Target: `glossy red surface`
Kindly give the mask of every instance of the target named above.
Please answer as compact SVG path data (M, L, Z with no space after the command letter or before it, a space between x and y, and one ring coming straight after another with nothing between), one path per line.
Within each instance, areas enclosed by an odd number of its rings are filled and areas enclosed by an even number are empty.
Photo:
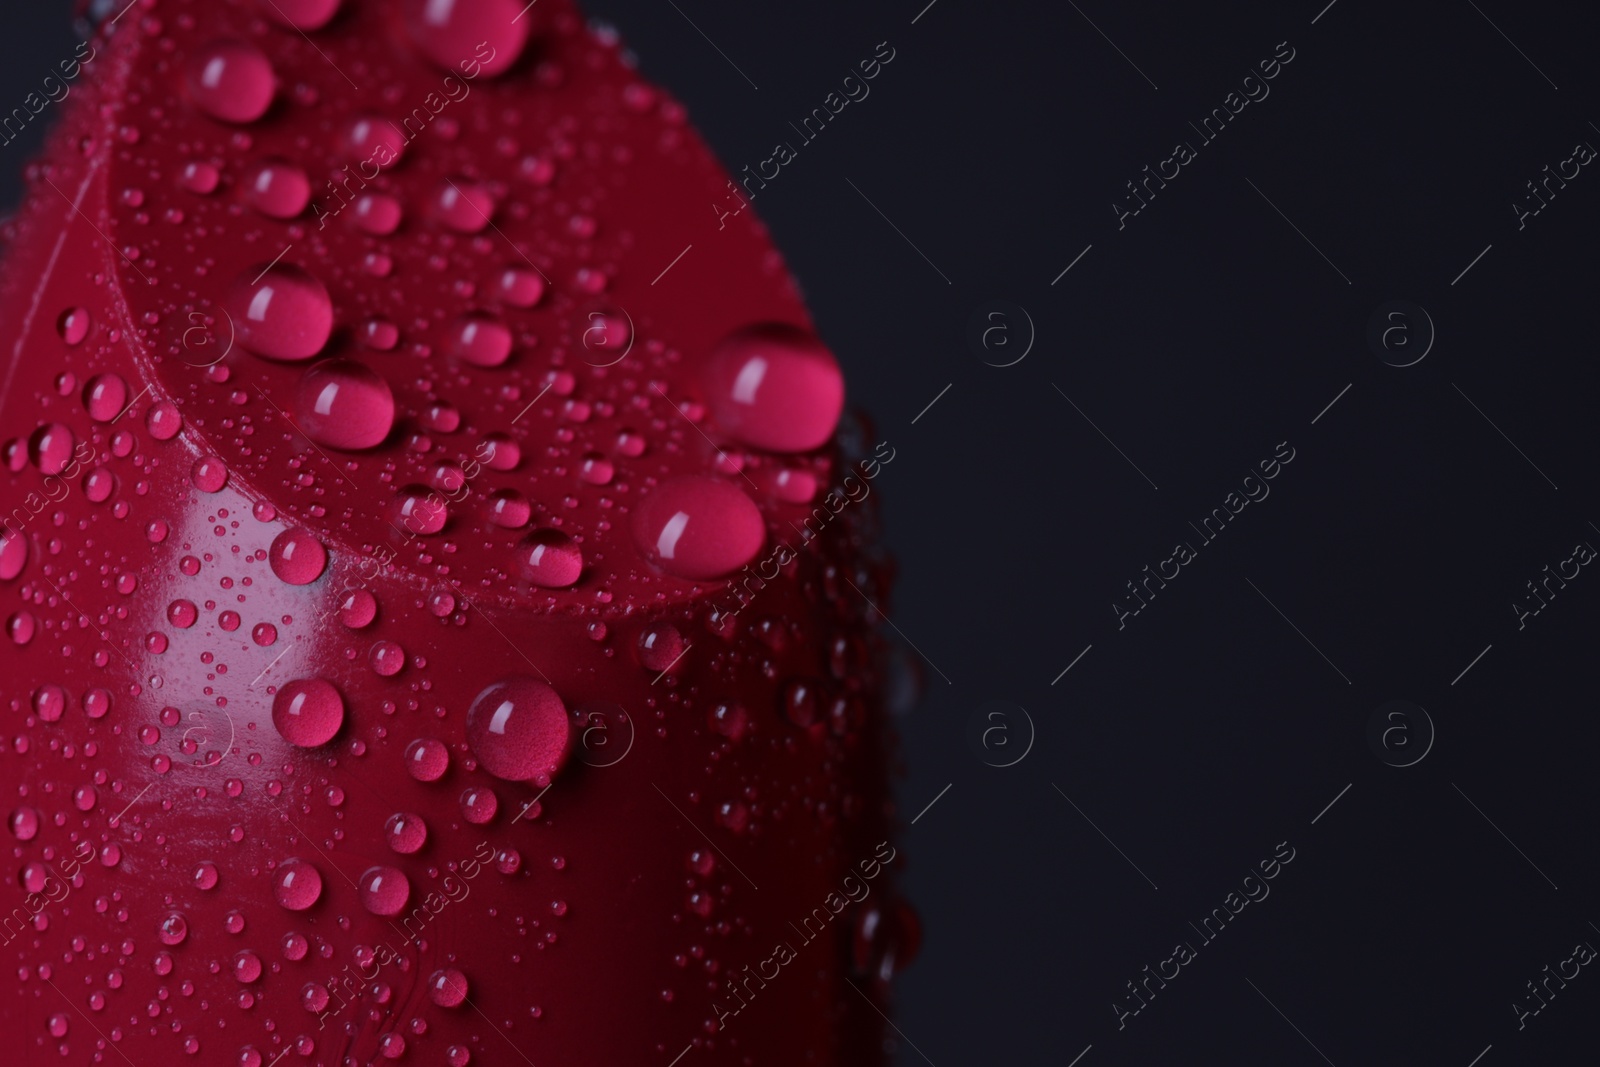
M728 180L670 98L644 83L566 0L514 3L142 0L97 34L19 214L3 230L0 502L0 689L8 718L0 774L8 830L0 863L0 953L11 977L0 1007L9 1064L440 1064L879 1065L889 974L914 951L915 921L895 894L878 640L859 586L881 603L888 570L870 547L870 505L851 505L797 533L856 457L832 441L811 453L762 453L716 421L710 355L734 332L766 321L810 328L791 280L751 212L720 231L713 223ZM737 514L735 534L692 542L694 566L660 569L660 530L636 532L651 493L687 478L717 480L716 511L684 518L688 530Z

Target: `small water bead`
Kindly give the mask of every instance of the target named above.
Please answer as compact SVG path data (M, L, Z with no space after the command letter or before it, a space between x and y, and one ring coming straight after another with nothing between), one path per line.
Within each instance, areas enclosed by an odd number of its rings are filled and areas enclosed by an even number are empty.
M294 164L281 160L266 160L257 164L246 174L242 188L243 199L248 205L266 216L278 219L291 219L303 213L311 198L311 183L305 171Z
M316 983L307 983L301 990L301 1004L308 1012L319 1014L325 1010L330 1000L330 995L325 987Z
M159 924L157 930L158 939L165 945L174 946L182 943L187 938L188 928L185 918L180 913L169 913Z
M199 612L195 604L188 600L180 599L171 602L167 608L167 619L170 624L181 629L189 628L197 621Z
M664 672L683 656L686 645L683 635L677 628L668 623L655 623L641 632L638 643L640 664L651 672Z
M464 1046L452 1045L447 1048L445 1055L448 1067L469 1067L471 1060L471 1051Z
M176 405L166 401L162 401L151 408L146 417L146 428L153 438L158 441L168 440L177 435L183 427L183 417Z
M244 271L228 290L226 305L235 325L239 343L252 352L268 358L289 361L308 359L320 352L331 337L334 318L331 297L321 281L301 268L281 261L275 265L259 264Z
M86 716L91 719L101 719L109 712L111 705L111 694L103 688L93 688L85 692L82 703Z
M283 531L274 538L269 550L269 564L274 574L287 584L301 586L316 581L325 570L328 560L327 548L312 533L300 528L291 528Z
M584 456L579 469L579 476L585 482L595 485L607 485L613 480L615 473L615 466L611 460L598 453L591 452Z
M484 464L492 469L500 471L511 471L519 465L521 458L521 448L514 440L504 434L492 433L484 439L482 457Z
M271 105L276 90L276 75L267 56L251 44L241 41L222 41L200 50L190 65L188 83L191 98L198 107L211 117L234 124L251 123L262 117Z
M372 115L363 115L354 120L347 131L345 146L351 158L381 168L393 165L404 155L407 139L400 129L389 119Z
M71 429L61 423L46 423L36 429L29 439L29 457L44 475L59 475L72 460L76 441Z
M832 437L844 407L843 375L831 352L812 334L797 327L778 324L762 324L737 331L722 342L713 353L706 372L711 411L721 427L748 445L780 452L799 452L818 448Z
M291 961L297 961L305 958L309 949L309 943L307 937L297 932L289 932L282 937L281 944L281 950L284 957Z
M399 329L392 322L379 318L371 318L364 321L358 331L359 340L367 347L375 351L392 351L399 342Z
M66 344L73 346L80 344L88 335L92 322L90 313L82 307L72 307L61 313L57 321L57 330L59 335Z
M312 31L322 28L338 13L342 0L259 0L259 5L268 17L291 28L304 31Z
M539 304L546 290L545 279L534 270L526 267L508 267L501 271L495 278L494 292L502 302L520 308L533 308Z
M231 609L222 611L218 617L218 624L221 629L227 632L237 631L242 622L241 616Z
M6 634L15 645L22 646L27 645L33 638L37 630L37 621L31 613L26 611L19 611L11 615L6 622Z
M457 969L438 969L430 975L427 981L428 996L433 1003L442 1007L455 1007L461 1004L467 999L468 989L466 976Z
M377 865L367 869L357 881L358 897L363 907L373 914L383 917L390 917L400 914L409 899L410 891L409 881L401 871L390 866Z
M766 539L765 523L756 504L737 486L708 475L685 475L663 482L634 509L633 533L637 545L644 557L674 576L704 582L734 572L755 558Z
M122 413L129 399L129 393L126 381L115 373L108 372L95 375L88 380L83 391L84 406L91 419L97 422L108 423Z
M100 466L85 475L82 483L85 496L91 503L101 503L109 499L115 489L116 479L109 469Z
M464 791L460 798L460 807L463 817L467 822L477 825L487 824L493 819L498 809L498 797L491 788L474 786Z
M522 18L526 12L518 0L404 0L407 27L414 42L427 58L443 69L466 72L481 66L481 74L493 78L509 70L521 56L537 18Z
M295 408L300 427L311 439L329 447L344 450L368 449L382 443L394 426L395 400L386 379L359 363L346 359L332 359L318 363L307 370L296 387Z
M321 678L309 678L288 683L275 696L272 710L273 722L280 736L297 747L310 748L325 744L336 735L344 721L345 709L343 698L331 683Z
M733 741L741 740L748 731L749 715L742 706L735 704L717 704L708 711L708 725L711 730Z
M522 494L512 489L500 489L491 494L487 503L487 518L493 525L508 529L519 529L527 525L532 515L532 505Z
M454 433L461 425L461 413L456 407L448 403L441 402L429 405L421 415L420 422L429 432L446 433Z
M352 218L356 226L365 232L377 236L386 236L396 232L403 218L403 208L399 200L386 194L369 192L359 196L352 207Z
M248 950L239 951L233 958L232 967L234 977L241 983L253 983L260 978L263 968L260 958L253 952Z
M193 160L186 163L180 172L178 182L181 187L199 195L208 195L215 191L220 181L220 172L217 167L206 161Z
M425 486L411 485L399 490L396 506L398 521L402 528L413 534L426 536L439 533L444 527L448 519L448 508L445 498L437 492Z
M215 864L208 861L202 861L195 869L192 880L194 885L200 890L211 890L216 886L219 880L219 872Z
M411 742L407 747L404 754L405 765L408 772L415 780L427 782L436 781L444 775L449 765L449 753L443 743L433 738L419 738Z
M420 850L427 841L427 828L421 817L411 813L395 813L388 818L384 828L385 838L391 850L403 854L411 854Z
M469 708L466 719L467 743L485 770L494 776L511 781L534 781L544 785L561 769L572 749L571 723L564 702L548 684L527 676L514 676L485 688Z
M55 722L61 719L67 703L66 692L58 685L48 683L37 687L32 696L32 706L35 714L44 722Z
M447 618L454 612L457 605L456 597L447 589L437 589L430 594L426 602L426 607L430 614L438 618Z
M534 584L546 588L569 588L581 578L584 562L581 549L571 537L560 531L552 529L540 529L530 535L518 549L518 561L523 575Z
M47 1021L47 1028L51 1036L58 1038L65 1037L70 1030L70 1019L64 1014L53 1014Z
M24 807L11 812L8 822L9 830L19 841L30 841L36 836L41 826L41 816L36 809Z
M505 363L511 354L513 343L512 333L505 323L491 315L479 313L465 316L458 320L452 329L449 339L451 352L466 362L482 367L497 367Z
M464 178L448 179L438 187L434 204L436 214L445 225L461 233L474 234L481 232L489 226L497 206L493 193L485 184Z
M262 622L255 625L251 632L252 640L256 645L265 647L273 645L277 640L278 632L274 624Z
M273 879L274 898L281 907L293 911L303 911L309 908L320 898L323 882L320 872L309 862L296 858L291 858L281 863Z
M393 641L379 641L373 645L369 652L369 664L373 672L383 677L391 677L404 668L406 656L403 648Z
M73 802L78 811L89 811L94 809L98 801L98 792L93 785L86 785L75 788L73 795Z
M360 629L370 624L375 617L377 610L377 601L371 593L363 589L354 589L340 602L339 617L342 624L351 629Z

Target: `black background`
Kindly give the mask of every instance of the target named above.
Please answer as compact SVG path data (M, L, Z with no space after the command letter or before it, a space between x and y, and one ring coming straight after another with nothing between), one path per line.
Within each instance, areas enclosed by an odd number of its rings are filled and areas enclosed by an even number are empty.
M1600 180L1588 167L1520 230L1511 205L1583 140L1600 146L1594 50L1600 9L1572 3L1336 1L1157 4L878 3L597 0L588 9L619 28L646 73L678 96L731 171L756 164L885 40L897 58L756 200L895 464L875 483L902 575L888 615L927 658L925 700L902 721L908 886L925 922L924 952L897 987L903 1064L1164 1064L1563 1064L1593 1061L1600 978L1583 971L1519 1032L1513 1002L1584 939L1600 945L1600 866L1594 853L1597 578L1586 570L1520 630L1511 603L1580 541L1596 542L1594 266ZM1120 232L1112 206L1213 108L1285 40L1296 58ZM20 100L74 44L65 3L8 4L1 20L0 100ZM1425 308L1438 334L1426 360L1404 369L1384 364L1365 341L1369 315L1402 298ZM1425 707L1438 734L1424 760L1388 767L1366 741L1373 710L1395 698ZM1020 364L993 368L967 342L969 319L992 298L1026 308L1038 338ZM1296 457L1211 545L1190 530L1285 440ZM1191 930L1283 841L1296 857L1211 945ZM1196 559L1120 631L1111 603L1181 540L1200 548ZM1112 1005L1184 940L1199 955L1120 1032ZM1025 707L1038 733L1029 754L1009 769L1028 728L1014 711L1004 751L969 745L970 719L995 699ZM0 197L11 205L39 127L0 151ZM1014 314L990 363L1016 358L1027 330Z

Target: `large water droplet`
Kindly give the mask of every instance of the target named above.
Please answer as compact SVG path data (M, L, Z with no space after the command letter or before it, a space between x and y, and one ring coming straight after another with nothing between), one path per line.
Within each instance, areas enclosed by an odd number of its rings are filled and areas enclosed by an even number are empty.
M448 179L438 188L434 204L438 216L448 227L462 233L476 234L488 227L497 207L493 194L486 185L464 178Z
M536 585L547 588L566 588L575 584L581 576L583 568L583 556L580 548L570 536L555 529L540 529L529 535L519 550L518 557L523 575Z
M466 977L461 971L452 968L437 970L431 974L427 982L428 996L433 1003L442 1007L454 1007L464 1003L468 994L468 987Z
M243 200L262 214L279 219L291 219L302 213L311 199L311 183L305 171L291 163L281 160L268 160L254 166L245 177L242 189Z
M396 868L381 865L368 868L357 881L359 902L371 913L385 917L397 916L404 908L409 898L410 886L406 876Z
M29 438L29 454L32 461L44 475L57 475L71 462L75 446L75 438L69 427L59 423L47 423L40 426Z
M314 441L341 450L357 450L371 448L381 443L393 427L396 403L387 381L374 371L352 360L332 359L317 364L307 370L297 385L295 407L301 429Z
M227 122L240 124L253 122L266 113L273 100L276 78L270 61L259 49L244 41L226 41L213 44L199 51L191 63L188 76L189 92L196 105L211 117Z
M416 535L431 535L442 531L448 519L448 507L445 498L437 492L425 486L411 485L401 489L397 497L398 524L405 530Z
M306 585L316 580L324 572L328 557L326 548L314 535L303 529L291 528L283 531L274 538L269 550L269 565L278 578L291 585Z
M527 43L535 18L519 0L406 0L404 7L407 25L414 42L426 57L443 69L475 76L476 71L493 78L508 70L520 57Z
M427 838L427 828L421 817L411 813L394 813L385 823L385 837L391 849L398 853L407 854L415 853L422 848Z
M449 753L444 744L434 738L420 738L411 742L407 747L404 754L406 770L416 780L428 782L435 781L444 775L449 766Z
M24 533L6 526L0 529L0 580L13 580L21 573L28 559L28 544Z
M300 268L280 262L272 266L261 264L247 269L234 283L228 293L227 306L236 328L239 342L252 352L269 358L292 361L310 358L322 350L331 335L333 324L333 304L327 290L320 280Z
M844 388L841 371L831 352L808 331L780 324L764 324L739 330L717 346L706 371L711 410L718 424L740 440L755 447L782 452L806 451L820 447L832 436L843 408Z
M485 770L497 777L513 781L534 781L543 786L559 771L571 751L572 739L568 712L559 695L545 682L526 676L514 676L483 689L468 710L466 722L467 742Z
M662 483L636 507L632 529L641 554L670 574L701 582L731 573L751 561L765 542L765 525L755 504L739 487L707 475L686 475Z
M345 708L343 699L336 688L325 679L311 678L294 681L284 686L274 698L272 714L274 724L280 736L293 745L308 748L325 744L336 735L344 720Z
M506 362L512 350L513 338L510 329L496 317L484 314L472 314L457 321L450 334L450 351L466 362L483 367L497 367Z
M275 874L273 881L274 897L279 905L291 911L302 911L311 907L320 897L323 883L321 873L309 862L296 858L291 858L282 863Z
M92 376L86 384L83 395L85 408L92 420L99 422L110 422L125 410L128 399L128 389L126 381L115 373L108 372Z

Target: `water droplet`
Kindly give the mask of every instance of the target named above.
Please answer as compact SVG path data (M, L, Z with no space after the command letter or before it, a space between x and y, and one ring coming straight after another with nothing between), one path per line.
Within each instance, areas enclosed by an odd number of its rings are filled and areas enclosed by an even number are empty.
M146 417L146 426L148 431L155 440L166 441L177 435L183 427L183 418L177 406L167 401L162 401L151 408Z
M409 898L410 886L405 875L396 868L379 865L368 868L359 878L357 884L359 901L368 911L378 916L391 917L400 914Z
M97 422L110 422L123 412L128 402L128 388L125 380L117 374L108 372L92 376L86 384L83 394L84 406L90 417Z
M515 441L503 434L491 433L484 440L485 452L483 462L492 469L502 471L514 470L519 464L521 457L521 448Z
M187 600L179 599L171 602L167 608L167 619L170 624L181 629L185 629L194 625L198 618L198 610L195 604Z
M646 628L640 635L638 644L640 664L651 672L662 672L678 661L685 651L685 641L680 631L669 623L656 623Z
M474 786L467 789L460 797L460 809L467 822L477 825L488 824L494 817L498 808L498 797L491 788Z
M397 497L398 520L404 529L415 535L431 535L442 531L448 519L448 508L445 498L437 492L425 486L411 485L400 490Z
M429 782L439 780L449 767L449 754L444 744L433 738L420 738L411 742L405 751L405 764L408 772L416 780Z
M193 485L201 491L209 494L219 492L227 485L229 473L227 467L219 458L212 456L205 456L195 462L191 469L191 480Z
M448 227L462 233L473 234L481 232L489 226L497 206L494 196L487 186L465 178L447 179L438 189L435 199L435 209L438 216Z
M536 781L543 786L558 772L570 753L572 742L569 715L559 695L546 683L527 676L514 676L483 689L467 712L466 727L467 742L485 770L496 777L513 781Z
M298 586L309 584L321 576L327 565L328 554L324 544L308 531L298 528L291 528L283 531L274 538L269 550L269 564L274 574L285 583Z
M385 824L385 837L391 849L398 853L405 854L415 853L423 847L427 838L427 828L421 817L410 813L395 813L389 817Z
M403 209L400 201L389 195L381 193L364 193L354 203L352 217L356 225L365 232L377 236L386 236L395 232L403 219Z
M322 282L298 267L280 262L275 265L258 264L241 273L228 292L227 306L236 326L239 343L252 352L268 358L290 361L308 359L322 350L331 335L334 319L332 300Z
M75 346L81 343L88 335L92 322L90 313L82 307L72 307L61 313L57 321L58 333L66 344Z
M723 429L749 445L778 452L804 452L822 446L833 434L843 408L844 388L841 371L831 352L811 333L793 326L766 323L737 331L716 347L706 373L712 415Z
M332 684L320 677L294 681L284 686L274 698L272 715L277 732L290 744L306 748L320 746L333 738L343 724L345 709L343 698Z
M428 996L433 1003L442 1007L454 1007L463 1003L468 995L467 979L463 973L454 969L440 969L432 973L427 981Z
M37 623L35 617L28 611L18 611L9 617L6 624L7 635L16 645L21 646L28 644L33 638L37 629Z
M403 156L407 142L405 135L388 119L370 115L364 115L356 119L349 128L346 140L347 149L353 159L373 165L381 169L393 165Z
M219 881L219 872L215 864L209 861L202 861L195 869L192 880L194 885L198 888L205 891L213 889Z
M568 588L580 579L584 563L581 550L575 541L566 534L554 529L541 529L529 535L519 550L518 557L523 575L536 585L547 588Z
M464 72L481 65L481 74L494 78L511 68L521 56L538 15L529 19L520 0L406 0L404 7L407 25L414 42L426 57L440 67L456 74L458 68Z
M526 267L507 267L496 276L494 291L502 302L521 308L531 308L537 306L545 292L546 284L542 276L533 269Z
M58 423L48 423L41 425L29 438L29 454L32 461L44 475L58 475L71 462L76 442L72 431L65 425Z
M532 514L532 507L527 498L514 489L500 489L491 494L488 501L487 515L490 522L497 526L508 529L520 529L530 521Z
M37 834L41 825L41 819L37 810L30 808L19 808L11 813L8 824L11 832L18 840L25 841L32 840Z
M191 98L200 109L213 118L236 124L250 123L262 117L271 105L275 91L276 77L268 57L254 46L243 41L226 41L213 44L199 51L190 65L188 83Z
M261 622L254 626L251 633L253 642L259 646L271 646L276 642L278 634L276 627L270 623Z
M232 962L233 975L240 983L252 983L260 978L263 967L260 959L255 953L248 950L242 950L235 955Z
M754 502L739 487L707 475L688 475L665 481L635 508L632 533L643 556L672 575L702 582L728 574L751 562L766 540L765 524Z
M0 580L13 580L21 573L28 559L28 544L25 534L21 531L13 530L8 526L0 527Z
M48 683L37 688L32 697L32 707L42 722L55 722L61 719L67 703L66 693L60 686Z
M399 644L391 641L379 641L374 644L369 652L369 665L376 674L383 677L391 677L404 668L406 658L404 650Z
M322 890L323 882L320 872L308 862L297 858L291 858L281 864L274 876L273 883L274 898L279 905L290 911L303 911L311 907L319 898Z
M599 453L590 452L585 456L580 466L579 473L582 480L590 484L599 485L605 485L611 482L615 474L615 467L612 461Z
M450 351L466 362L482 367L497 367L505 363L512 351L513 339L510 329L501 321L493 316L479 313L462 317L454 326L450 336Z
M371 593L363 589L351 590L339 606L339 615L342 624L351 629L360 629L370 624L375 617L377 609L377 601Z
M276 219L292 219L304 211L311 198L311 183L305 171L294 164L281 160L265 160L253 167L245 176L242 188L242 195L245 202L260 213Z
M297 386L295 408L301 429L315 442L342 450L357 450L371 448L381 443L394 426L395 402L389 384L374 371L352 360L332 359L314 365L306 371Z
M180 913L170 913L160 923L157 930L159 940L165 945L172 946L180 944L186 939L188 931L186 920Z
M216 189L220 180L220 173L217 167L206 161L189 161L180 172L179 183L183 188L200 195L208 195Z

